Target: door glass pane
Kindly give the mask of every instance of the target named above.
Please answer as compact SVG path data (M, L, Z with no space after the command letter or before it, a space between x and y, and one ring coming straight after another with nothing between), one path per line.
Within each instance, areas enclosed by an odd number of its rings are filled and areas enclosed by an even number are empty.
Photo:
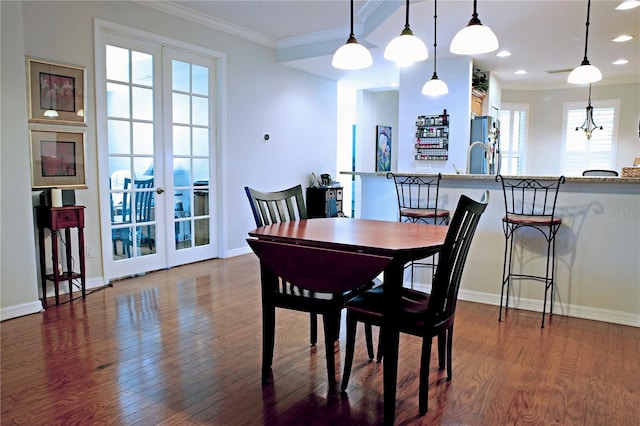
M194 185L198 182L202 184L202 183L206 181L208 185L208 178L210 174L209 169L209 164L210 160L206 159L194 158L193 161L193 171Z
M173 95L173 102L172 106L173 112L173 122L183 124L190 124L190 96L181 94L175 93Z
M189 85L190 81L189 77L190 65L187 63L181 61L173 60L172 63L172 89L177 91L189 92Z
M108 150L109 154L130 154L130 124L128 121L114 120L108 120Z
M151 55L145 53L133 51L132 54L132 83L135 84L145 86L153 86L153 59Z
M148 89L133 87L133 119L142 120L146 120L150 121L153 120L153 94L152 89Z
M134 157L134 172L137 179L143 179L155 176L154 169L154 161L153 157Z
M209 72L208 68L196 65L193 65L192 70L193 81L192 82L192 93L197 94L208 96L209 92L208 88L209 86Z
M106 75L107 79L110 80L125 82L129 82L129 50L113 46L107 45L106 48L106 60L108 65Z
M173 125L173 151L174 155L185 156L190 155L190 128L185 126L181 126Z
M207 126L209 124L208 121L209 114L208 99L194 96L192 99L193 105L193 125Z
M132 229L134 229L130 226L128 227L121 227L112 229L112 240L113 256L113 260L124 259L131 257L132 243Z
M193 217L203 216L207 216L209 213L209 201L208 199L209 193L208 189L194 189L194 212ZM197 225L196 230L197 232Z
M195 246L205 245L209 244L209 218L194 220L195 234Z
M137 122L133 124L133 150L134 154L143 155L152 155L153 153L154 134L153 123L143 123Z
M209 132L208 128L193 128L192 132L193 138L193 156L209 156Z
M115 83L107 83L107 114L109 117L124 118L130 118L129 91L129 86Z
M176 243L175 247L177 251L178 250L189 248L191 248L191 220L181 220L175 222Z
M189 159L181 158L174 158L173 165L173 171L174 187L185 187L190 186L192 181L191 178L190 162Z

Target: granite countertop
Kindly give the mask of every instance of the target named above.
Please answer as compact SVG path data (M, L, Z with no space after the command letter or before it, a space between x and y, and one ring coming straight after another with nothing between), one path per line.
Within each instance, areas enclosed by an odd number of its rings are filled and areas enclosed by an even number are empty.
M640 183L640 177L620 177L590 176L586 177L578 176L565 177L566 182L585 183L636 183ZM442 174L442 179L461 180L495 180L495 175L475 174ZM386 178L387 172L363 172L343 171L339 174L361 176L377 176ZM559 177L557 176L505 176L506 177L542 179L554 179ZM434 174L422 173L393 172L398 175L432 175Z

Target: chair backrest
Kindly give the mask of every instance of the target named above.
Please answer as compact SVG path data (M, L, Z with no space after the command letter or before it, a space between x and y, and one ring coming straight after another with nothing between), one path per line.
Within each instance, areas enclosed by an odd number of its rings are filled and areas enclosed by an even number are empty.
M136 191L134 196L135 202L135 217L137 222L145 222L151 220L151 210L154 195L154 191ZM125 222L131 222L131 208L130 204L131 194L127 191L131 185L131 179L127 177L124 180L124 191L122 198L122 209ZM147 179L134 179L134 189L143 190L153 188L154 184L154 178L149 178Z
M287 189L274 192L261 192L245 186L245 191L249 200L255 222L257 227L289 221L307 219L307 212L305 204L301 184Z
M614 170L596 169L591 169L587 170L583 170L582 176L619 176L618 172Z
M391 262L391 257L313 247L255 239L247 239L247 241L264 266L268 267L275 275L297 286L314 292L329 293L340 293L359 288L373 280Z
M488 204L490 196L489 191L485 191L480 201L475 201L463 194L460 198L450 223L442 250L439 253L439 258L435 276L433 282L427 310L427 314L438 324L453 320L462 275L470 246L480 218Z
M439 186L441 178L441 174L427 175L397 175L390 172L386 174L388 179L393 179L395 184L397 196L399 212L401 221L416 222L415 218L402 217L402 209L433 209L435 212L438 208L439 194Z
M555 215L555 211L558 192L561 184L565 182L564 175L557 178L545 178L541 179L527 178L513 178L497 175L495 180L502 183L504 197L506 218L509 219L509 216L542 216L553 219Z

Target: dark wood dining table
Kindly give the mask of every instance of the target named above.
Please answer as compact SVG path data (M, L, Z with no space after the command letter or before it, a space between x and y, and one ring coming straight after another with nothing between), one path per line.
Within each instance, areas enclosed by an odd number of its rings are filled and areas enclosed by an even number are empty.
M385 307L383 325L385 332L382 343L384 356L383 371L384 403L384 424L393 424L395 419L395 405L398 358L399 330L396 320L400 305L404 274L404 267L408 262L424 258L438 252L442 247L449 226L346 218L319 218L279 223L261 227L249 232L249 237L283 243L292 244L302 247L309 247L390 257L392 259L383 270L384 288L385 298L388 302ZM268 350L273 355L273 323L263 332L272 334L269 341L270 348L263 347L263 353ZM263 358L263 370L267 361L271 367L271 359ZM263 308L263 322L265 320Z

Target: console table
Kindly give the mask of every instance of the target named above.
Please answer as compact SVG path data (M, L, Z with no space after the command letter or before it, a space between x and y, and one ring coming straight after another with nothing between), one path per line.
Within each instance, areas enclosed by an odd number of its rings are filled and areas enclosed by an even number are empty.
M82 297L86 298L85 280L84 218L84 212L85 206L65 206L61 207L37 206L36 208L39 239L40 269L41 274L42 296L43 307L47 308L46 287L47 281L52 281L54 285L56 306L59 304L59 282L69 281L69 292L70 298L72 293L72 281L80 278ZM59 261L58 242L58 232L64 229L66 242L66 270L59 274L57 265ZM80 272L73 272L72 265L71 228L78 228L78 248ZM53 274L46 274L46 255L44 233L45 228L49 228L51 232L51 241L53 265Z

